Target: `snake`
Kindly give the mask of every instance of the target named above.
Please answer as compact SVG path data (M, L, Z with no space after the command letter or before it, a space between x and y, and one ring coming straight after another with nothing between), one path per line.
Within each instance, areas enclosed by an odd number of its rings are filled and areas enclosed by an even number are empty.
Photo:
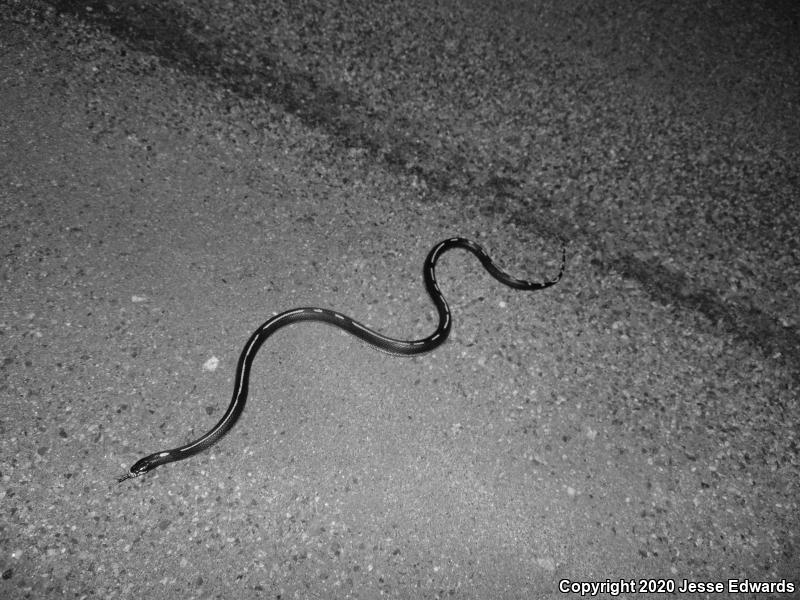
M561 266L557 277L540 282L533 282L515 278L499 268L479 244L461 237L454 237L440 242L431 249L424 263L423 274L425 287L438 313L438 325L433 333L424 338L416 340L405 340L388 337L353 319L336 311L323 308L311 307L294 308L273 316L254 331L245 345L239 357L236 369L233 395L225 413L211 429L195 440L173 449L161 451L145 456L134 463L118 482L139 477L160 466L173 462L187 459L204 451L216 443L232 429L240 417L247 401L251 368L257 353L265 341L281 328L300 322L321 322L343 330L369 345L387 353L400 356L412 356L430 352L442 345L448 339L452 322L450 309L437 283L435 269L440 258L451 249L460 248L473 253L492 277L510 288L527 291L541 290L556 284L563 277L566 261L566 247L562 245Z

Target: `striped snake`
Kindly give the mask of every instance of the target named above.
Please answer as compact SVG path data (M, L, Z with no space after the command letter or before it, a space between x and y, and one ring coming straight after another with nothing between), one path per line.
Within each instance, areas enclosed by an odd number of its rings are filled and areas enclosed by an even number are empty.
M138 477L164 464L186 459L207 449L221 439L235 424L243 412L247 400L250 371L254 359L260 347L277 330L297 322L306 321L322 322L340 328L366 343L390 354L408 356L430 352L444 343L448 337L451 327L451 312L436 280L435 269L438 259L449 250L455 248L462 248L474 254L492 277L511 288L528 291L540 290L552 286L560 280L565 269L566 249L562 247L561 269L554 279L541 282L531 282L514 278L498 268L480 245L463 238L452 238L440 242L431 249L425 261L423 274L426 289L438 312L439 321L435 331L427 337L417 340L401 340L386 336L336 311L313 307L294 308L270 318L251 335L238 359L233 396L224 415L214 427L197 439L179 447L154 453L142 458L132 465L127 473L119 478L119 482Z

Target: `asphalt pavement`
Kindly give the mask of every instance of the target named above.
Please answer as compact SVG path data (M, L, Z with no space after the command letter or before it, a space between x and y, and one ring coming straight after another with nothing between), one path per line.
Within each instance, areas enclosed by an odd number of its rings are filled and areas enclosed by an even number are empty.
M793 3L386 2L55 1L0 2L0 499L0 598L798 598L800 293L800 27ZM436 272L452 312L453 333L445 346L410 360L378 353L337 329L317 323L294 324L269 339L254 361L247 411L231 432L205 453L117 484L137 458L196 439L218 420L230 401L237 358L250 334L273 314L301 305L335 309L395 338L417 339L432 333L437 319L421 279L424 256L439 241L456 235L476 240L515 277L543 280L559 271L562 243L568 250L564 278L553 288L527 293L501 286L466 252L447 253Z

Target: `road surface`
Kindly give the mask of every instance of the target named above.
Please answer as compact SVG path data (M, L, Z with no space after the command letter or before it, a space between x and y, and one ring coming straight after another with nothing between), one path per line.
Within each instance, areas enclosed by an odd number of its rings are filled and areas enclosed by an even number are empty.
M791 3L657 3L497 2L65 2L0 3L0 395L0 495L3 503L0 595L4 598L561 598L588 595L645 598L700 583L677 597L798 598L798 413L800 255L798 217L798 18ZM305 323L280 331L256 358L248 408L234 431L206 453L117 486L116 480L138 457L191 440L213 425L228 405L237 357L250 333L272 314L297 306L333 307L395 337L422 338L436 325L421 277L422 260L436 241L457 235L474 239L519 278L545 278L558 270L561 239L569 251L565 279L549 290L525 294L500 286L467 253L449 253L439 268L439 282L452 307L455 330L447 344L429 355L405 360L375 352L333 328Z

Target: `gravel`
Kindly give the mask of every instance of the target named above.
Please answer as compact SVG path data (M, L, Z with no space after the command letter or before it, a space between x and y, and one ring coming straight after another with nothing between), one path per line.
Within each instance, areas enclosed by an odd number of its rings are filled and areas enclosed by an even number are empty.
M386 2L106 2L0 3L0 247L4 255L0 280L0 496L3 502L0 597L557 598L559 581L635 580L798 582L798 545L798 253L798 18L792 3L672 3ZM560 237L568 242L568 272L558 286L529 296L498 285L466 254L447 255L439 276L456 321L450 343L430 355L404 361L370 351L334 329L309 325L280 332L256 360L251 401L241 423L212 451L117 487L114 480L138 457L198 436L223 412L241 344L271 312L304 305L330 306L400 338L426 335L434 322L418 271L433 243L455 234L475 238L515 274L544 278L558 269Z

